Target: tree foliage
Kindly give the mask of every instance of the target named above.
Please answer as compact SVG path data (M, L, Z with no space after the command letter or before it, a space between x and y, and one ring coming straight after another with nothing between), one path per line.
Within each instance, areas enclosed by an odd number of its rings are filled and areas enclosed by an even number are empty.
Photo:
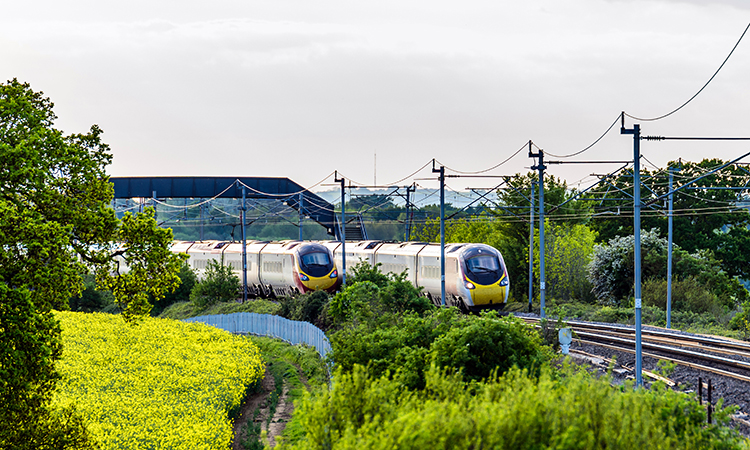
M608 304L619 305L632 295L634 283L634 236L612 238L607 244L599 244L595 246L591 262L588 267L590 280L593 285L593 291L599 300ZM720 263L709 250L699 251L691 254L675 245L673 249L673 275L678 281L693 277L702 286L709 290L724 306L735 307L750 298L747 291L736 278L732 277L722 269ZM667 239L660 237L658 229L641 232L641 253L642 257L641 268L643 280L656 279L666 279Z
M596 234L588 226L581 224L575 224L547 222L545 228L545 270L546 292L549 297L562 300L577 300L586 302L594 300L591 283L588 278L587 267L594 249ZM534 273L537 279L540 275L540 262L537 257L534 262ZM539 232L535 236L535 252L539 255Z
M539 191L537 173L529 172L525 174L518 174L510 178L503 189L498 190L500 207L491 211L498 222L497 231L503 238L499 240L496 247L503 255L509 272L513 277L511 294L516 298L525 298L528 284L528 268L530 200L532 192L532 184L537 183L534 192L534 207L535 229L538 229ZM590 211L590 203L586 201L569 201L579 193L574 189L570 189L565 181L553 176L546 176L544 180L544 201L545 217L552 222L574 224L587 222Z
M66 135L54 127L55 116L52 102L41 93L33 91L28 83L22 83L14 79L0 86L0 448L84 448L89 446L85 431L71 408L57 410L49 404L58 377L54 364L61 354L59 324L52 315L52 309L66 309L68 299L81 295L84 285L81 274L88 273L88 265L106 264L110 257L110 242L117 236L120 225L110 205L114 192L105 170L112 158L107 145L101 141L102 130L94 124L87 133Z
M157 316L163 312L166 308L175 303L180 302L185 302L189 301L191 291L197 282L197 278L195 273L185 261L182 261L179 273L177 274L180 280L178 287L174 291L166 292L163 298L158 300L151 296L149 301L153 306L151 313L152 316Z
M728 275L750 279L750 255L746 250L750 242L750 214L746 208L737 208L744 200L736 190L722 188L747 186L750 176L745 167L737 165L731 165L714 174L699 180L690 187L677 192L674 196L673 239L684 250L691 253L705 249L711 249ZM610 181L605 190L618 193L614 195L601 191L592 195L615 198L600 202L599 212L617 212L616 215L600 216L601 220L592 221L591 225L598 233L601 241L606 242L618 236L633 235L632 173L623 173ZM675 168L673 188L677 188L726 163L718 159L704 159L700 163L671 161L667 166ZM643 186L641 190L644 202L668 192L668 174L664 169L653 171L643 170L641 176ZM658 228L663 236L667 234L668 221L666 215L652 213L666 208L660 201L643 210L641 225L643 229Z
M118 263L113 261L98 268L97 277L98 284L112 292L116 302L121 307L123 316L127 321L148 315L152 307L149 298L160 299L169 291L174 291L180 284L179 272L183 261L188 255L174 254L169 250L173 239L171 229L162 229L155 222L153 209L147 207L143 214L134 215L127 213L123 216L121 224L116 233L116 240L123 248L118 251L127 262L128 272L121 273Z

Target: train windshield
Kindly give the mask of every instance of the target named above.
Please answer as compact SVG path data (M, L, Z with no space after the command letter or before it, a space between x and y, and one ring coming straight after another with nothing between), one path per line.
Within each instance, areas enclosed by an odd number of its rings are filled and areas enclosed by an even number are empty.
M499 259L496 255L488 254L481 254L470 258L466 260L467 274L471 280L483 285L487 285L492 284L498 281L502 275L502 271Z
M313 251L302 255L301 256L301 267L304 272L310 276L317 277L327 276L333 267L332 262L327 252L323 251Z

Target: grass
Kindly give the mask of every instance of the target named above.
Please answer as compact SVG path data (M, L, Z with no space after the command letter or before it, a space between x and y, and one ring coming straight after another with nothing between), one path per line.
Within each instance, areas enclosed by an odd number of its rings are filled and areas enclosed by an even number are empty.
M311 389L318 390L328 386L328 368L317 352L311 347L300 345L291 345L279 340L264 337L250 336L249 338L260 349L269 370L275 381L275 388L268 398L269 406L268 425L273 417L285 384L290 387L287 401L295 402L303 397L307 389L297 368L304 374ZM243 443L244 449L253 450L263 448L261 441L261 429L259 424L255 424L254 419L260 411L256 411L255 417L247 422L248 437ZM298 436L303 433L298 417L294 416L286 427L283 436Z
M283 378L290 387L288 401L292 401L296 404L304 396L307 389L300 378L295 366L299 367L306 377L311 391L316 392L328 388L329 378L328 367L313 348L304 346L293 346L274 339L252 337L253 341L260 349L262 354L269 358L275 358L271 367L272 373L276 372L283 374ZM299 415L294 414L291 421L287 423L282 437L294 441L304 436L304 430L301 424ZM277 443L282 439L277 438Z
M204 315L227 314L242 312L247 312L263 314L276 314L280 309L280 305L272 301L261 299L254 299L244 303L232 302L223 302L217 303L206 308L201 308L196 306L190 302L179 302L169 306L158 317L180 320L191 317Z

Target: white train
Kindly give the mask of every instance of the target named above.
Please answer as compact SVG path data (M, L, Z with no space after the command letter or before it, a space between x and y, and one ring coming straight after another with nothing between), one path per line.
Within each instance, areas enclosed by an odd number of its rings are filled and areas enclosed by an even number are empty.
M340 270L342 266L341 241L246 241L248 294L252 296L268 297L288 295L322 289L331 292L338 289L342 280ZM510 288L507 270L501 253L487 244L446 244L445 253L445 271L446 303L466 311L490 308L502 308L507 301ZM423 288L423 292L437 305L441 304L440 245L416 242L390 243L379 241L346 242L346 262L348 271L362 260L371 265L379 264L383 273L401 273L406 271L408 281ZM242 243L217 241L189 242L176 241L171 250L189 255L188 263L201 279L208 259L220 261L229 266L242 280Z

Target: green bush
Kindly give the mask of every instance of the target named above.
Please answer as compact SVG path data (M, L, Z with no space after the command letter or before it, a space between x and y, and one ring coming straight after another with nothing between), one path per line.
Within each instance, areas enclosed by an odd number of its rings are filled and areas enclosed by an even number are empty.
M350 269L350 273L347 274L347 284L353 284L358 282L369 281L381 288L386 286L389 281L388 275L381 272L380 268L382 264L378 263L372 266L366 261L360 261L355 266Z
M634 236L612 238L607 244L596 245L588 269L594 293L601 303L623 307L625 301L633 296L634 276ZM673 275L675 280L686 280L692 277L701 286L715 296L723 306L733 308L750 299L750 294L738 280L721 269L721 262L716 259L711 251L705 250L690 254L675 245L673 249ZM666 279L667 253L667 240L659 236L658 230L654 229L641 234L642 259L641 263L642 279ZM706 303L706 299L695 299L685 300L692 305Z
M691 311L697 313L711 313L716 314L721 312L724 308L721 302L717 296L713 294L693 277L689 277L683 280L674 280L672 284L672 310ZM663 310L666 310L667 292L667 280L663 279L648 279L642 285L642 296L644 305L649 305L656 306Z
M283 441L278 450L306 449L358 449L367 448L432 449L484 448L491 449L633 449L637 448L670 449L718 448L725 449L744 449L742 437L726 426L731 410L718 405L714 416L717 424L706 425L705 409L690 397L657 384L651 390L612 387L608 376L598 378L566 366L559 374L546 367L539 377L532 377L524 370L511 369L505 375L482 382L466 383L459 374L432 366L427 373L425 390L408 391L398 380L372 375L359 365L350 372L337 371L333 389L305 397L299 405L298 413L304 432L296 441Z
M216 303L236 299L241 291L242 287L240 280L233 272L231 267L222 264L214 260L208 260L205 272L204 279L195 284L190 294L190 299L198 308L205 308Z
M425 384L424 371L432 362L441 367L449 367L463 371L471 379L487 378L493 370L503 371L514 365L531 369L539 369L548 356L548 352L541 344L537 333L530 327L515 318L499 318L492 313L481 316L462 315L454 308L436 310L423 316L413 313L403 314L383 314L381 325L375 326L360 322L354 327L347 327L329 335L336 365L346 371L351 371L357 365L367 366L375 376L391 373L411 389L423 388Z
M315 291L308 293L293 297L283 297L279 300L280 308L278 315L291 320L304 321L311 323L322 329L327 329L328 321L326 313L326 306L330 299L329 295L324 291Z
M500 318L493 312L479 317L471 317L466 321L460 321L458 326L453 327L445 334L437 338L430 348L431 362L438 367L450 367L462 370L467 380L481 380L489 377L493 371L505 372L514 366L528 369L536 373L549 358L548 353L542 349L539 333L533 328L528 326L519 319L511 316Z

